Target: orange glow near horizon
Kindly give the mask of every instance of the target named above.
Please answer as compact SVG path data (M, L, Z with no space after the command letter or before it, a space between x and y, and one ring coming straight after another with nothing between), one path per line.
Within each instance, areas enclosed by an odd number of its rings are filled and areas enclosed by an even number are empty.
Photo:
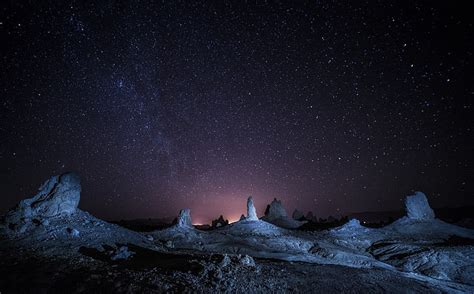
M239 221L240 219L241 214L232 214L228 216L224 215L223 214L224 220L229 220L229 223L233 223ZM194 219L193 221L193 225L199 226L204 225L210 225L212 224L212 220L206 221L199 217L196 217L195 221Z

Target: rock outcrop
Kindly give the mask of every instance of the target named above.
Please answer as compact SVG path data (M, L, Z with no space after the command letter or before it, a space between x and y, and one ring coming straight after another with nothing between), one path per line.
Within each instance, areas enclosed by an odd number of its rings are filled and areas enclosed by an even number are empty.
M275 198L272 203L267 206L264 217L262 217L262 220L283 228L294 229L299 227L306 223L305 221L297 221L292 218L288 217L287 213L283 206L281 202Z
M212 227L215 228L221 227L225 226L229 224L229 221L224 219L223 215L219 215L221 216L219 218L212 221Z
M114 261L119 260L126 260L133 256L135 253L135 252L128 250L130 249L126 246L121 246L114 251L116 252L112 252L111 259L112 260Z
M424 193L420 192L415 192L415 194L406 197L405 202L406 211L408 219L419 220L431 220L435 218L434 212L429 205L428 201Z
M33 223L37 224L42 223L47 223L48 218L58 217L66 215L70 215L76 212L80 199L80 194L81 190L80 179L77 174L71 172L52 177L39 187L39 191L34 197L20 201L18 205L7 213L5 220L9 228L16 231L24 231Z
M285 218L287 217L287 213L283 206L281 202L275 198L274 199L267 207L265 213L265 220L270 221L281 218Z
M184 209L180 210L176 226L182 228L193 228L192 221L190 213L190 209Z
M245 219L253 221L259 220L257 215L255 207L253 202L253 198L250 196L249 195L247 202L247 218Z

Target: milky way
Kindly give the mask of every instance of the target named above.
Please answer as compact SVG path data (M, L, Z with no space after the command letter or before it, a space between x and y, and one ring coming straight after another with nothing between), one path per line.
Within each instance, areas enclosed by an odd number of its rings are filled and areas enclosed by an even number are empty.
M223 214L235 220L244 212L246 196L253 194L259 215L274 197L282 199L289 212L296 208L323 216L359 211L400 209L405 195L417 190L425 191L434 207L473 204L474 151L473 120L473 21L466 8L412 1L372 1L360 4L339 1L324 4L313 1L298 4L265 2L241 3L157 1L94 1L88 4L78 1L59 3L13 1L1 4L0 25L2 61L1 72L0 164L2 197L0 208L5 211L20 199L32 195L39 184L52 175L71 170L81 174L83 189L80 207L106 218L162 217L176 214L179 208L190 207L195 221L204 222Z

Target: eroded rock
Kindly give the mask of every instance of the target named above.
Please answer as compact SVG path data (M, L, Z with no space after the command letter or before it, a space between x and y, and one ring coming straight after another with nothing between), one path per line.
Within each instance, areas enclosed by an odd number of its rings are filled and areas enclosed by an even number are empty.
M281 202L275 198L266 208L265 214L261 219L265 221L273 224L280 227L290 229L294 229L299 227L303 225L307 221L300 221L296 220L291 217L288 217L287 213Z
M127 246L121 246L112 254L111 259L112 260L116 261L117 260L126 260L133 256L136 253L129 250Z
M270 221L281 218L285 218L287 217L287 213L281 202L275 198L274 199L267 207L265 213L265 219L269 221Z
M434 212L429 205L427 198L425 194L421 192L415 192L415 194L406 197L405 202L406 211L408 218L416 220L431 220L435 218Z
M253 198L250 196L249 195L247 202L247 220L258 220L258 218L255 207L253 202Z
M72 214L76 212L80 199L81 186L79 176L72 172L52 177L40 186L39 191L34 197L20 201L18 205L7 213L5 220L9 225L10 229L21 232L26 231L32 224L48 223L45 219Z
M247 255L243 255L245 256L239 256L239 263L244 266L251 267L255 267L256 265L255 261L254 260L251 256Z
M219 218L212 221L212 227L215 228L221 227L225 226L229 224L229 221L224 219L223 215L219 215L221 216Z
M180 210L177 222L177 225L178 227L191 228L193 227L190 213L190 209L183 209L181 210Z

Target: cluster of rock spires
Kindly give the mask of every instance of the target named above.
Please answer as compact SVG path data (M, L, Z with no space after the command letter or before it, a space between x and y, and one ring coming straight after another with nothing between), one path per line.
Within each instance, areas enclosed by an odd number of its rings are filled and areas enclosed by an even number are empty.
M25 232L31 225L41 223L48 222L49 218L74 214L77 210L80 199L80 195L81 189L79 176L73 172L69 172L58 176L54 176L41 185L37 194L31 198L20 201L18 205L7 213L5 217L5 222L10 230L18 232ZM286 211L281 202L275 198L267 207L264 216L260 219L285 228L295 228L301 226L305 222L300 220L307 219L312 220L314 217L311 211L305 217L301 211L295 210L291 218L289 218ZM435 218L434 212L430 207L426 197L422 192L417 192L413 195L407 196L405 202L407 219L421 221L431 220ZM176 221L176 227L181 228L193 228L190 209L182 209ZM247 200L247 216L242 215L240 220L251 221L259 221L251 195ZM214 227L218 227L228 224L228 221L223 219L222 215L212 223Z
M212 225L210 225L214 228L217 228L225 226L229 224L229 221L224 219L223 215L219 215L221 216L219 218L212 221Z
M84 254L77 251L84 247L107 249L103 255L114 261L136 258L141 254L138 247L154 250L195 250L211 253L234 254L237 250L255 257L274 258L283 260L346 265L355 267L390 266L404 271L413 272L438 279L459 281L472 286L472 247L445 245L439 242L455 236L474 239L474 231L455 226L436 219L425 195L419 191L405 199L406 216L389 225L379 229L367 228L354 218L342 226L329 231L312 234L296 231L290 232L277 227L292 228L301 225L304 218L311 220L315 218L310 212L305 216L298 209L289 217L281 201L275 199L269 204L263 217L258 218L252 197L247 198L247 216L243 215L237 224L228 226L213 233L194 230L192 223L190 209L184 209L180 211L174 227L155 231L147 235L104 222L78 209L81 189L79 178L75 173L67 173L62 175L53 177L43 184L36 195L21 202L5 216L6 224L0 225L1 233L12 232L13 240L27 240L28 244L39 245L32 247L48 254L57 254L63 252L68 256L75 254ZM255 263L250 256L228 256L219 265L220 270L234 268L254 267ZM222 215L215 223L226 223ZM103 244L116 246L108 250ZM50 244L54 250L49 249Z
M296 228L304 224L306 221L298 221L288 217L286 212L280 200L274 199L272 203L268 205L266 213L261 219L265 221L276 225L285 228ZM184 209L180 211L180 212L178 217L175 222L177 228L193 228L190 213L190 209ZM257 215L256 209L253 200L252 196L249 196L247 200L247 216L243 215L241 216L239 221L260 221ZM224 220L222 215L217 219L212 221L212 227L216 228L224 226L229 224L228 220Z

